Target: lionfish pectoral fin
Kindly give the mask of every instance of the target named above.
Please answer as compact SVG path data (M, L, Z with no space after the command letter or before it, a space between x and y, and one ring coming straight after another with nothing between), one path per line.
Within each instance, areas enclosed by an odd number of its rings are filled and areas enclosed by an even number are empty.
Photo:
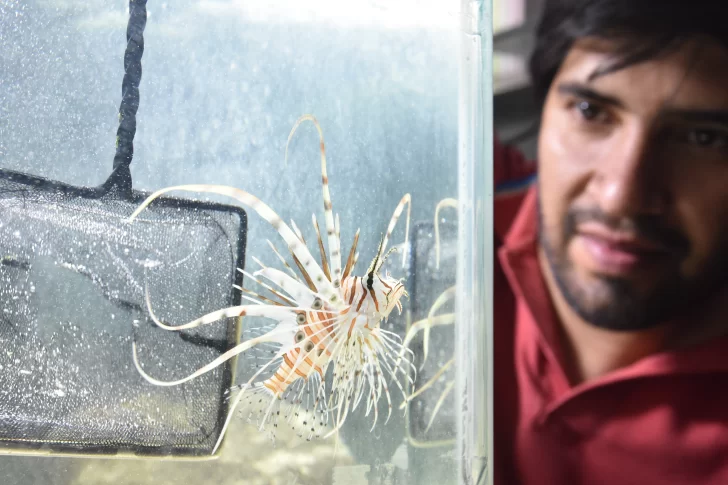
M154 314L147 293L147 303L149 316L158 327L171 331L179 331L197 327L203 325L210 324L225 318L234 318L244 316L265 316L259 314L261 305L243 305L226 308L209 313L187 323L181 325L173 326L168 325L163 322Z
M221 355L206 365L184 378L172 381L162 381L149 376L142 368L138 359L136 341L132 341L133 359L134 365L142 377L153 385L162 386L174 386L182 384L202 375L214 369L234 357L262 343L269 342L283 344L291 341L297 330L297 324L295 320L295 313L288 308L284 309L280 307L270 307L263 305L250 305L249 315L272 317L274 313L284 313L286 317L278 319L279 323L270 331L258 337L253 338L239 344ZM261 312L256 310L265 310L266 316Z
M235 411L235 407L240 408L236 411L243 416L249 423L255 424L259 431L265 430L268 424L276 425L278 420L280 402L279 395L261 382L257 382L244 391L239 394L233 406L231 406L228 418L228 422ZM275 439L274 429L268 429L272 438Z
M257 411L259 415L259 429L263 429L265 424L270 420L274 414L273 412L275 407L279 406L280 400L280 392L274 390L267 386L263 383L256 383L253 387L253 392L251 392L249 398L250 406L245 410L253 411Z

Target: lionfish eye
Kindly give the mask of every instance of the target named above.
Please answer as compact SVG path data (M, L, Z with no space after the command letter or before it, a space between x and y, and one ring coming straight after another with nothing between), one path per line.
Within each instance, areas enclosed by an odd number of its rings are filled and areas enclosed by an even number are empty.
M314 345L312 341L308 341L304 346L304 350L308 353L312 351L314 347Z
M305 339L305 333L302 331L300 331L296 333L294 338L296 343L299 343Z
M306 317L304 313L299 313L296 318L296 322L300 325L304 324L306 321Z
M311 305L314 310L319 310L322 308L323 304L322 300L320 298L316 297Z

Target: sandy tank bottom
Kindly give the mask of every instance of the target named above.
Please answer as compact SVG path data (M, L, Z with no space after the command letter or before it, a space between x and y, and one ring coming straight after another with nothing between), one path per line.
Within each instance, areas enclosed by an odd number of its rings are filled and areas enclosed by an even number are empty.
M367 466L358 467L344 444L340 440L337 447L334 438L308 442L280 429L274 447L269 437L241 419L235 419L231 425L218 459L206 461L187 461L144 459L91 459L23 457L0 457L0 482L6 485L145 485L189 485L270 485L367 484L366 477ZM356 479L356 475L361 475L363 482Z
M81 463L76 476L68 485L112 484L117 485L142 485L147 483L156 485L207 484L231 485L306 484L332 484L334 467L356 465L341 440L336 448L334 439L307 442L297 437L293 432L278 431L275 446L266 433L262 433L239 417L231 425L218 459L209 461L156 461L152 459L138 460L85 460Z

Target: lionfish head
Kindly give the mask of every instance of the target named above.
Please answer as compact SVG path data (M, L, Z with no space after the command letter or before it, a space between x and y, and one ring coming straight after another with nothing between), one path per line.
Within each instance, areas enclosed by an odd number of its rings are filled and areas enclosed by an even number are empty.
M384 238L382 235L377 254L367 270L367 286L369 290L373 292L376 301L385 303L383 308L379 307L379 313L382 318L387 318L391 311L396 307L401 315L402 309L401 297L408 296L404 285L403 280L392 278L388 271L384 276L380 274L380 270L389 255L397 249L393 248L388 252L383 255L383 246Z
M403 280L394 279L388 273L383 277L380 276L382 289L383 299L385 306L382 312L384 319L393 310L396 306L400 315L402 311L402 304L401 299L408 296Z

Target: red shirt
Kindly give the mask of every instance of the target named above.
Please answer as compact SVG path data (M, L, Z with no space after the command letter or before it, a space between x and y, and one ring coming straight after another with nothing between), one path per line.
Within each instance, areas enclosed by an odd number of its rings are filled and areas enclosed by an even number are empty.
M501 182L535 173L535 165L513 150L496 144L494 162L497 195L495 205L496 238L500 246L494 278L495 305L494 326L494 483L498 485L568 485L728 484L728 337L682 351L657 353L598 379L574 386L570 385L561 364L557 333L559 324L537 261L537 210L535 188L513 183L508 194L498 190Z

